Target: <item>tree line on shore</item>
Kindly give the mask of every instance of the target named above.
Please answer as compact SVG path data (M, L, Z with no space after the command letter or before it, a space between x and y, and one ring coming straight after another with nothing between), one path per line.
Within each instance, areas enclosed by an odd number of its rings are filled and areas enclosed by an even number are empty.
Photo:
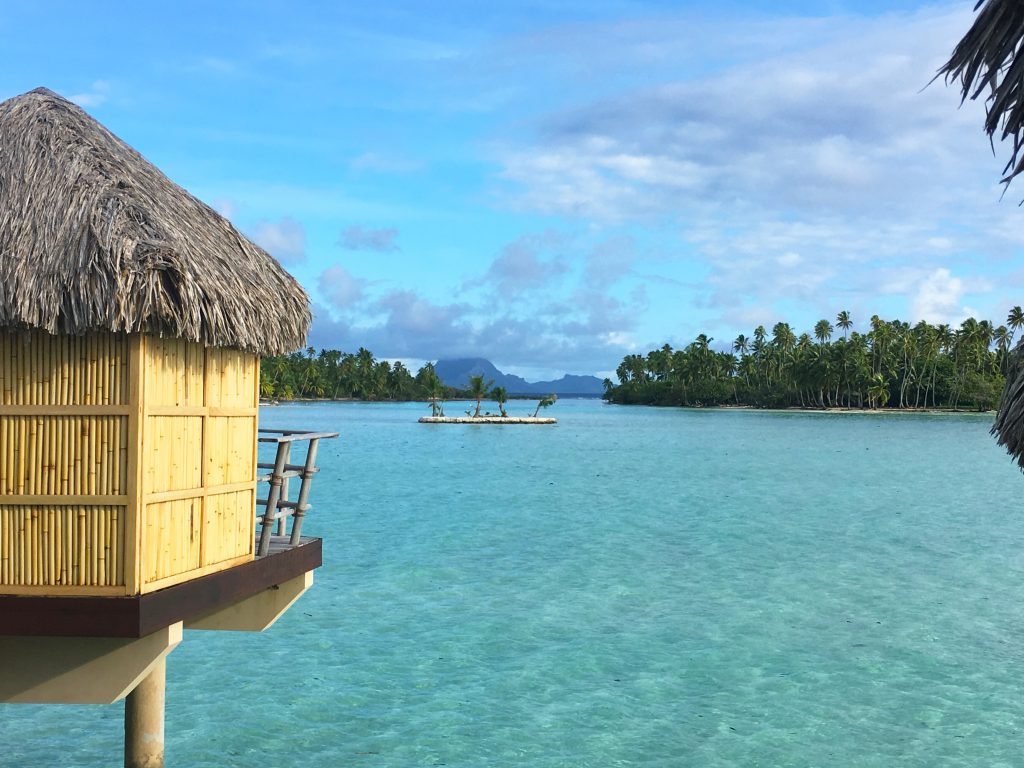
M618 383L605 379L605 399L613 403L681 406L744 405L759 407L850 408L941 408L986 410L996 406L1007 376L1014 336L1024 324L1024 313L1018 305L1009 311L1005 325L994 326L990 321L967 318L957 329L945 324L933 325L923 321L913 324L871 316L868 333L851 332L853 324L849 311L838 312L834 324L825 318L816 323L811 333L796 334L789 323L779 322L769 331L759 325L750 337L740 333L725 352L713 349L712 340L703 333L683 349L674 350L667 344L644 355L628 354L616 370Z
M507 416L505 405L511 397L503 387L492 387L493 382L485 380L483 376L470 376L465 389L447 386L440 380L432 363L426 363L414 374L400 361L377 360L371 351L361 347L356 353L347 353L337 350L308 348L291 354L262 358L260 370L260 394L265 400L315 399L351 399L373 401L430 401L433 416L443 415L444 400L475 400L475 408L468 415L480 416L482 402L489 399L495 402L501 416ZM548 406L556 400L554 395L540 399L537 409Z
M362 347L355 353L348 353L338 350L309 348L289 354L263 358L260 370L260 395L266 399L326 398L332 399L385 400L401 401L457 398L465 392L441 383L432 363L426 363L414 374L400 361L377 360L372 352Z

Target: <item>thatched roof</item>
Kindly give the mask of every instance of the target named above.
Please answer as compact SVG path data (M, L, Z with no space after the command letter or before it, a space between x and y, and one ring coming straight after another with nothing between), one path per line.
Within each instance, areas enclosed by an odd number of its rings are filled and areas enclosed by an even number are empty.
M308 297L296 281L270 255L239 233L227 220L168 179L157 168L72 103L45 89L38 89L0 103L0 327L44 329L52 333L80 334L95 330L149 332L265 354L288 352L304 345L311 318Z

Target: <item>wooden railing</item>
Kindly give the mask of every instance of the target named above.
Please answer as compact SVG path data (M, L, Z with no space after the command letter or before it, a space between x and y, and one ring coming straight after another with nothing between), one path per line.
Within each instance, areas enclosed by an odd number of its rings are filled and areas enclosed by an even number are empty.
M256 555L260 557L269 554L272 536L276 536L287 537L289 545L299 545L303 520L311 506L308 501L312 478L320 469L315 465L319 440L338 437L338 432L315 432L299 430L283 430L259 429L259 443L277 444L274 462L258 463L258 481L270 483L267 498L257 499L257 504L264 507L260 520L261 526ZM300 481L297 495L294 501L289 500L289 481L296 478ZM293 457L292 448L297 445L299 452L304 445L306 450L305 457ZM292 520L290 534L287 528L288 518Z

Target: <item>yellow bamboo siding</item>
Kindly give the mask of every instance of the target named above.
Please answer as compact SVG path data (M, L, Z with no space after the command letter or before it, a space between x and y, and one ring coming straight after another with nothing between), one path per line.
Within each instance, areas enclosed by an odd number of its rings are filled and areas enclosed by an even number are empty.
M0 332L0 593L35 594L125 594L127 473L128 457L128 383L129 337L122 334L101 333L84 336L51 335L41 331Z
M145 466L144 482L148 493L157 493L170 490L199 489L203 486L201 465L203 434L203 418L196 416L173 417L169 416L148 416L147 421L147 450L144 458Z
M127 369L129 337L123 334L98 333L85 336L51 335L43 331L0 332L0 405L121 405L127 402Z
M145 392L145 403L147 407L162 406L187 407L204 405L204 391L205 349L199 344L178 339L146 337L144 360Z
M53 506L2 505L0 509L0 586L17 588L94 587L118 587L123 594L124 576L125 506Z
M207 496L204 523L204 537L203 566L232 560L243 555L251 555L254 548L254 492L248 490L237 492Z
M143 523L141 527L140 558L141 592L148 592L232 566L252 558L254 537L255 435L258 404L258 357L233 350L207 349L191 342L147 336L144 340L144 433L142 447Z
M127 418L118 416L20 416L0 415L0 449L3 459L0 463L0 495L118 495L125 492L127 476Z
M233 407L252 408L257 407L258 358L251 354L229 349L208 349L207 354L209 373L207 380L207 389L206 404L211 407L229 408Z
M143 555L145 582L150 583L187 573L200 567L202 524L202 497L183 499L147 505L144 524L145 547Z
M0 594L138 594L202 576L249 560L253 557L258 365L256 356L232 350L207 349L193 342L142 335L95 334L81 337L51 336L42 332L0 332Z
M252 468L255 462L253 451L254 434L256 428L255 417L211 417L207 418L207 442L205 476L205 485L210 486L226 485L253 479Z

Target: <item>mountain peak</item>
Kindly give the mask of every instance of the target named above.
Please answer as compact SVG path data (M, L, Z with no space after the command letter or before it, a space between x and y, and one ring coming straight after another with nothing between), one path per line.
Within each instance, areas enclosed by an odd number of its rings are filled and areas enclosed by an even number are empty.
M455 359L438 360L434 365L437 375L445 385L461 389L467 388L470 376L484 375L485 381L493 381L492 386L502 386L512 395L545 395L549 394L594 396L603 394L604 388L601 380L593 376L566 375L554 381L529 382L518 376L503 373L485 358L461 358Z

